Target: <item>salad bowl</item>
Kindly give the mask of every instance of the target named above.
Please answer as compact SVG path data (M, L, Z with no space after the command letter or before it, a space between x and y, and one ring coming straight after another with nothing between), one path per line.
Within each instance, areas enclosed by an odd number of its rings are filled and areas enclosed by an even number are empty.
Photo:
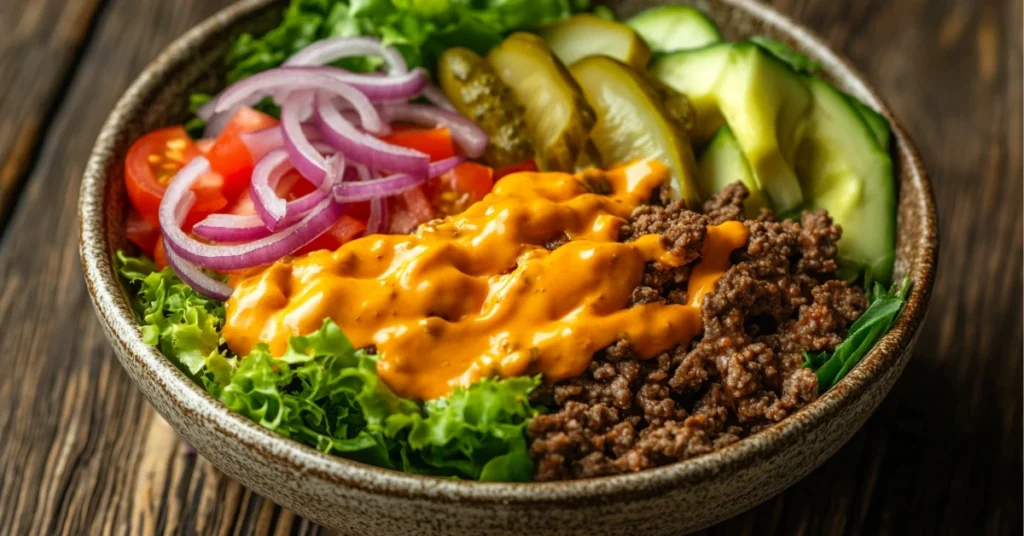
M234 413L195 384L143 339L112 258L126 243L121 223L127 206L121 162L132 141L149 130L188 118L188 93L217 90L230 38L242 31L261 32L275 26L286 3L274 0L246 0L221 11L174 42L140 75L118 103L99 135L82 183L79 218L81 255L87 284L101 323L121 364L154 407L197 451L230 477L299 514L347 534L623 534L679 534L705 527L761 503L813 471L848 441L882 401L911 357L926 311L934 279L938 244L935 205L928 179L913 143L862 75L811 32L755 0L701 0L692 3L707 12L729 40L762 35L784 42L821 65L824 79L883 113L892 124L898 198L896 279L909 278L911 288L903 313L891 330L849 375L817 400L779 424L716 451L668 466L631 474L553 483L484 483L410 475L330 456L277 435ZM620 15L628 15L661 2L630 0L606 3Z

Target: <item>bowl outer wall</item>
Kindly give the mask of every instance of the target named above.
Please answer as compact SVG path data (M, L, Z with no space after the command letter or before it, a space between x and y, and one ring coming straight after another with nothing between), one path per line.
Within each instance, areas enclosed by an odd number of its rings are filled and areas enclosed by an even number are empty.
M185 96L191 89L215 90L228 37L240 30L261 31L273 26L285 2L274 0L248 0L226 8L181 37L150 64L119 101L100 134L84 175L80 203L80 247L87 284L101 323L124 368L161 415L206 458L232 478L304 516L348 534L455 534L619 534L634 530L647 534L679 534L709 525L765 501L818 467L850 438L880 403L910 358L924 316L935 275L938 242L934 199L923 167L912 142L862 76L811 33L770 8L749 0L706 0L694 2L712 16L729 39L761 34L783 40L822 64L825 78L884 113L894 126L894 161L899 177L897 275L908 275L914 284L904 313L892 330L846 378L818 400L776 426L713 453L657 469L634 474L558 483L475 483L403 474L329 456L276 435L233 413L194 384L157 351L145 344L112 264L112 253L125 244L121 224L125 203L121 162L130 142L149 129L185 119ZM611 3L628 13L659 2L628 1Z

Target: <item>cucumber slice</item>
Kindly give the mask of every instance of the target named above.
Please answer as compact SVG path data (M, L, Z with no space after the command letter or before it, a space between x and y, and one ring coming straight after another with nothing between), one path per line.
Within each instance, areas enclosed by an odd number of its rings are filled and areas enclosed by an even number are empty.
M753 218L758 216L761 208L767 206L764 196L754 176L753 172L731 130L728 126L722 126L698 158L698 184L703 201L711 198L714 194L737 181L741 182L750 190L750 195L745 204L746 217Z
M879 145L884 151L889 152L891 145L891 128L887 119L881 114L868 106L855 97L844 93L844 96L869 127Z
M695 107L696 119L691 138L700 146L724 123L730 126L752 169L758 184L777 211L786 212L801 205L803 198L798 178L791 165L804 116L810 107L810 95L802 79L783 62L753 43L739 43L734 45L720 44L693 51L681 52L661 58L652 66L652 73L665 83L686 95Z
M725 121L718 107L716 91L719 79L728 62L733 45L729 43L721 43L694 50L676 52L662 57L653 62L650 68L650 74L688 98L694 110L693 128L690 133L691 141L698 146L706 144Z
M887 282L891 279L894 257L896 214L896 200L892 161L888 152L882 149L872 128L846 96L819 78L809 78L808 85L814 101L796 156L796 167L809 207L826 209L844 231L839 246L839 260L842 268L863 270L868 280Z
M658 53L699 48L722 40L721 34L709 17L699 10L688 6L678 5L665 5L648 9L634 16L626 22L630 26L645 40L653 52Z

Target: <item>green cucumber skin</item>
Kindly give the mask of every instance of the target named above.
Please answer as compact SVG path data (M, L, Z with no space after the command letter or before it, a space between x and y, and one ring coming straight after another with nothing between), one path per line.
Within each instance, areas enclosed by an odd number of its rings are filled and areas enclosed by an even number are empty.
M721 127L728 126L743 149L757 184L779 214L796 215L803 209L826 208L845 232L840 244L839 263L845 274L863 273L867 279L890 282L893 268L896 205L894 171L890 151L892 132L885 117L816 76L794 72L788 65L766 52L749 63L752 43L718 43L701 49L679 52L656 59L650 70L664 82L690 97L697 111L693 139L696 147L710 147L720 141ZM779 109L775 125L785 127L768 133L777 137L776 142L757 139L772 111L763 109L761 118L743 112L759 102L743 99L756 99ZM780 184L778 178L795 178L801 199L794 203L793 189ZM727 118L749 117L753 123L727 125ZM701 154L702 176L709 167L708 156ZM732 109L722 108L723 98L732 102ZM750 149L756 150L756 160L750 158Z
M687 96L695 110L694 128L690 135L695 146L699 147L708 143L719 127L725 124L714 95L714 90L728 63L734 43L715 43L698 49L679 51L658 58L651 64L649 72L666 84ZM688 72L700 72L703 76L688 76Z
M738 181L744 184L750 193L744 205L747 218L757 218L762 207L767 207L767 203L757 184L750 166L742 152L729 126L725 125L721 127L698 158L698 180L703 202L710 199L714 194L733 183Z
M857 267L867 279L888 283L892 275L896 234L896 198L893 162L889 153L880 146L873 128L844 94L818 77L810 77L807 84L815 98L815 104L798 152L797 168L808 199L807 208L825 209L844 230L839 246L839 264L847 270ZM824 163L815 156L826 156Z
M849 94L843 93L844 97L850 102L850 104L866 123L871 130L880 148L887 152L891 150L891 143L892 135L890 123L886 117L865 104L855 97Z
M678 5L666 5L647 9L626 21L626 24L633 28L643 38L654 53L669 53L681 50L697 49L722 40L722 36L714 22L705 14L699 10L688 6Z

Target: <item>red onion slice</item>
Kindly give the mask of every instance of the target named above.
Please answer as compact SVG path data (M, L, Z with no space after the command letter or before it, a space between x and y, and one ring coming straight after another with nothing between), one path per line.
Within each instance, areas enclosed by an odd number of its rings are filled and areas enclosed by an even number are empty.
M429 81L429 76L423 68L416 68L408 72L387 76L371 73L354 73L342 69L331 67L306 68L300 67L282 67L281 69L291 70L298 69L318 69L334 77L340 82L351 86L361 91L373 102L377 103L400 100L407 100L420 94Z
M384 120L388 122L406 122L423 126L448 128L457 145L461 148L464 153L471 158L477 158L483 155L487 147L488 141L488 136L481 128L472 121L459 113L442 109L434 106L420 104L400 103L381 107L380 112Z
M220 94L213 109L213 113L221 113L239 104L251 105L272 94L278 102L284 102L287 96L296 91L318 91L341 97L358 113L361 121L367 130L375 131L381 128L379 115L367 96L360 90L340 80L338 74L347 71L323 67L283 67L258 73L234 84Z
M366 236L380 233L387 221L387 204L383 198L376 198L370 201L370 213L366 225L363 236Z
M287 205L286 201L278 196L274 188L280 179L292 166L287 151L278 149L269 153L257 163L252 173L251 186L252 200L257 213L269 229L273 230L281 221L286 214Z
M389 66L389 72L394 74L407 73L408 68L403 56L393 47L383 46L380 39L369 37L338 37L314 42L293 55L283 64L287 66L302 66L325 65L347 57L362 56L373 56L383 58Z
M274 126L262 130L240 134L240 139L248 150L254 162L263 158L266 154L275 149L284 147L284 134L281 126ZM318 142L323 139L318 129L312 125L302 125L302 134L311 142ZM353 112L349 112L354 116L357 115Z
M384 178L354 182L344 182L337 184L333 187L333 196L337 201L347 203L371 200L382 197L386 197L403 193L417 187L428 179L442 175L466 160L462 157L451 157L430 164L427 176L418 176L407 174L395 174Z
M211 214L193 227L193 232L197 237L208 240L225 243L247 242L257 240L273 234L258 215L218 214ZM283 224L288 225L296 223L301 217L289 222L287 215ZM299 216L305 217L304 213Z
M346 156L347 159L374 169L382 169L399 173L405 173L422 176L426 174L429 166L429 154L388 143L378 138L361 131L343 117L339 111L332 106L328 99L318 95L316 109L317 123L326 141Z
M233 291L232 287L208 275L196 266L179 257L172 248L166 248L166 255L168 263L172 269L184 283L201 294L224 302L229 299Z
M307 106L314 99L312 94L303 92L293 94L287 98L281 109L281 120L280 127L283 134L284 147L286 151L286 158L290 158L291 162L301 175L317 186L321 185L328 172L327 160L317 151L305 134L301 126L303 112L302 107Z
M241 106L241 104L226 111L215 114L211 114L206 122L203 133L203 138L217 138L221 133Z
M328 230L344 212L345 206L329 197L323 200L296 224L259 240L243 244L231 245L205 244L190 237L180 227L195 202L195 195L190 189L192 185L211 169L206 157L197 157L179 171L169 184L159 207L159 219L166 248L173 250L183 259L199 266L215 270L233 270L273 263L301 248Z
M432 104L439 107L452 112L456 111L454 106L439 87L432 83L428 83L419 95Z
M345 168L345 160L328 146L321 144L309 146L319 157L321 152L329 154L323 162L327 170L317 190L291 202L287 202L277 195L277 186L286 173L292 169L294 162L289 160L289 154L284 148L272 151L259 161L253 171L251 182L252 201L257 214L269 230L273 231L282 226L286 216L308 211L325 197L344 174Z

